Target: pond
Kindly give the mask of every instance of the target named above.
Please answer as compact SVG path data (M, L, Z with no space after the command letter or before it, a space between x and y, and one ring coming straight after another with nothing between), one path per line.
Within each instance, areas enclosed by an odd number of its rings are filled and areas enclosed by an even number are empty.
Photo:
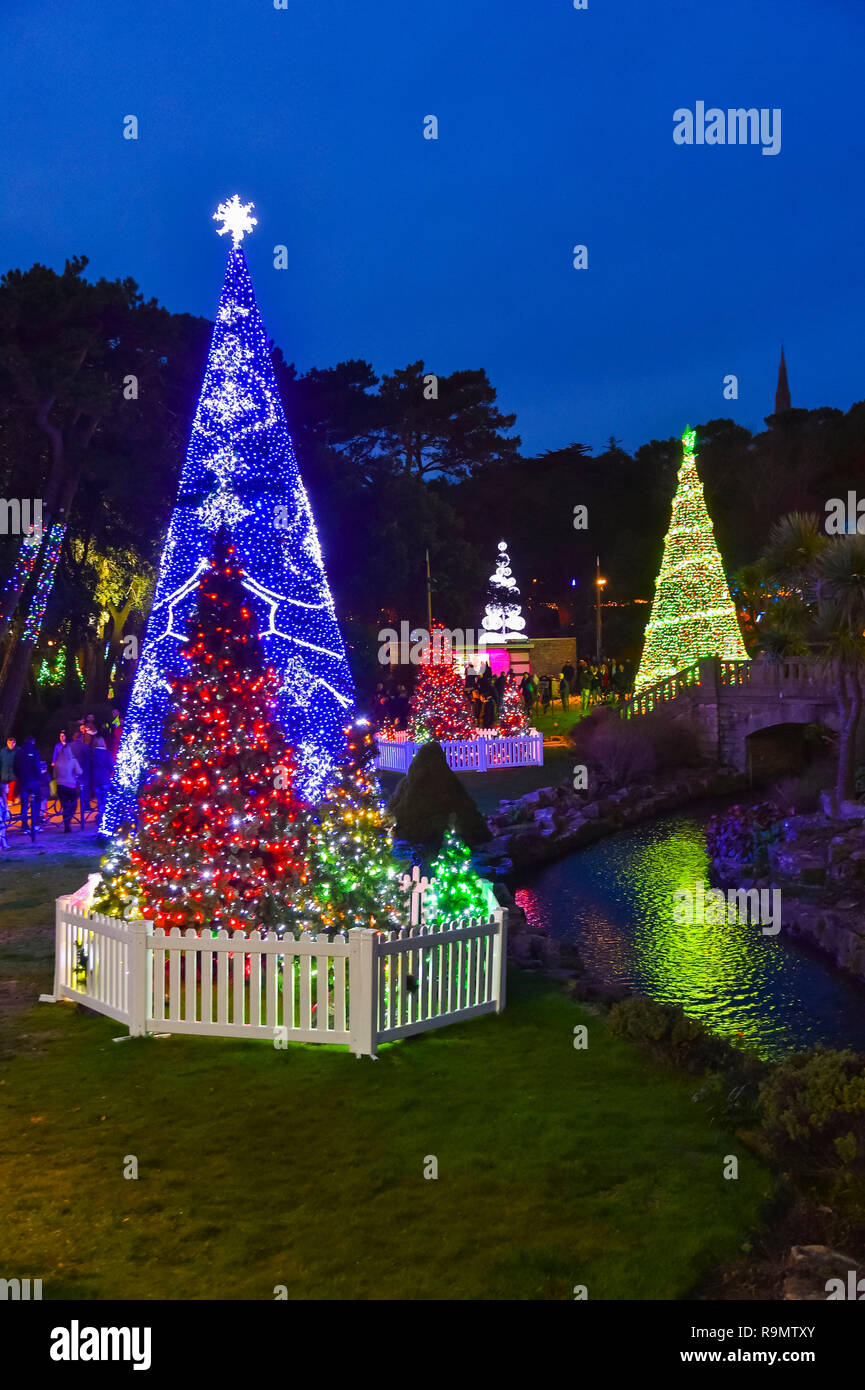
M838 970L828 958L784 934L763 936L759 926L737 921L720 926L680 925L674 921L674 891L710 881L710 864L705 845L705 822L720 807L706 804L618 833L525 877L515 896L531 924L543 925L551 935L575 943L588 970L603 983L628 986L662 1002L676 1004L717 1033L772 1058L817 1042L865 1051L865 986Z

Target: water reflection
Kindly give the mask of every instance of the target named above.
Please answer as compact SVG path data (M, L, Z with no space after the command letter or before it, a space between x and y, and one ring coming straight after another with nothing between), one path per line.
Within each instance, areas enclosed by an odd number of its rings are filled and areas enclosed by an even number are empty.
M709 809L694 814L670 816L619 834L536 873L516 895L529 920L547 927L553 935L576 942L588 969L605 982L628 985L655 999L679 1005L718 1034L755 1047L765 1056L775 1056L817 1041L865 1050L865 987L836 970L829 961L783 935L764 936L759 925L741 921L716 925L683 925L674 920L674 891L711 880L703 830Z

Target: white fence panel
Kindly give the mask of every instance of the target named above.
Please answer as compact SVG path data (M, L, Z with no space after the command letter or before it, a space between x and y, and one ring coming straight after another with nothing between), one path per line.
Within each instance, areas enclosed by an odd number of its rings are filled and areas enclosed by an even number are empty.
M54 997L73 999L117 1021L131 1025L133 1021L133 943L150 925L145 923L134 924L140 931L134 931L131 924L98 914L92 914L71 905L68 899L60 898L56 906Z
M443 929L419 927L379 937L376 946L379 988L376 1042L385 1042L503 1009L504 1005L504 966L506 950L505 912L500 908L485 923L472 919L463 924L450 924Z
M439 740L449 766L456 771L484 772L490 769L543 764L543 737L539 732L533 731L527 734L502 737L480 735L472 740ZM394 742L381 740L377 742L378 752L375 764L379 770L406 772L420 746L409 740Z
M504 1008L505 999L506 917L488 884L489 919L430 926L423 923L424 900L431 882L416 868L401 881L410 901L412 927L390 934L364 929L335 935L303 933L300 938L204 932L155 929L150 922L128 922L88 913L63 898L57 902L54 998L75 999L129 1027L130 1033L171 1033L347 1045L358 1055L375 1055L378 1044Z
M303 933L299 939L269 933L262 938L223 930L215 935L174 928L167 935L161 928L153 931L149 956L154 1010L148 1021L148 1031L311 1042L350 1043L349 1002L351 941L346 937Z

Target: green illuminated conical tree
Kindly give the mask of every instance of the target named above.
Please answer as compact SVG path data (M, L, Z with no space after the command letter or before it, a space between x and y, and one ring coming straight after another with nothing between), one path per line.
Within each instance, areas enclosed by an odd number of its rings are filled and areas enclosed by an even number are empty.
M642 658L635 683L636 692L688 666L703 657L716 656L728 660L748 658L713 531L697 469L695 451L696 430L686 429L683 435L683 456L649 622L646 629Z

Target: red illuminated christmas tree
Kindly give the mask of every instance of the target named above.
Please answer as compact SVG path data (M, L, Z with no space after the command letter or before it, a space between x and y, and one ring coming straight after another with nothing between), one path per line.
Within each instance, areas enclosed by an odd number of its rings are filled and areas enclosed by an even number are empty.
M117 847L103 865L103 888L94 901L94 909L144 917L165 928L292 929L307 926L316 914L308 895L305 817L293 789L294 765L284 734L272 715L279 679L273 668L265 668L256 622L234 546L220 533L209 568L201 574L182 676L172 681L172 712L164 735L163 758L139 794L139 826L131 841Z
M510 736L525 733L529 727L529 722L526 716L523 701L518 687L513 677L509 674L506 678L505 690L499 717L499 727L502 734Z
M411 699L408 725L409 737L419 744L434 739L475 739L476 729L464 696L464 679L453 662L453 654L447 644L436 641L434 632L429 651L421 657L416 687Z

